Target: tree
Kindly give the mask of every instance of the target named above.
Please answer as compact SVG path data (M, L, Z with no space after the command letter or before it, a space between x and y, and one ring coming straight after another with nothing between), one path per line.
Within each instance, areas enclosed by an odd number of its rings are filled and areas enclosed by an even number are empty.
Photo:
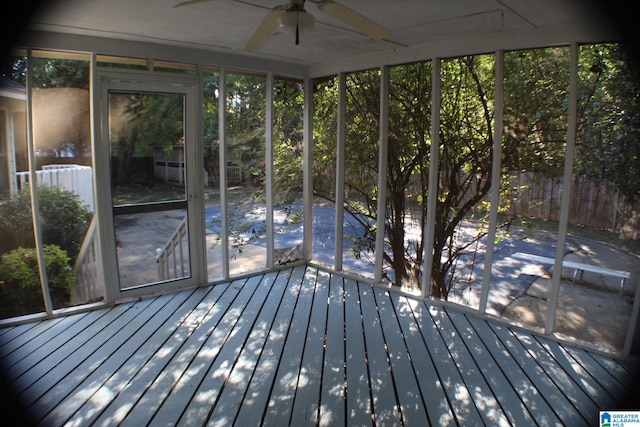
M579 148L576 152L575 173L601 182L605 181L614 184L629 201L636 201L640 196L638 184L640 180L640 112L640 76L637 62L625 46L618 44L583 45L580 50L579 76L580 82L578 141Z
M431 296L446 299L455 282L457 261L480 239L486 235L486 227L480 227L475 235L458 238L459 227L477 211L481 211L482 203L491 189L493 145L494 60L492 55L477 55L442 61L442 101L439 132L440 148L438 167L439 183L434 240ZM431 64L427 62L393 67L390 72L389 135L385 229L385 273L396 285L409 284L419 288L422 269L429 169L435 165L430 164ZM552 173L561 165L566 131L566 52L553 50L515 55L506 67L508 77L505 85L509 93L505 117L506 134L503 143L503 171L537 168ZM347 131L345 184L351 195L345 208L359 219L363 230L356 240L356 256L375 250L375 225L377 198L376 182L379 120L379 72L369 71L349 74L347 78ZM315 149L315 190L323 190L322 196L333 200L330 183L332 154L335 160L335 113L338 92L334 80L327 80L316 84ZM408 237L409 225L420 231ZM534 92L536 83L543 86L539 92ZM506 218L504 226L514 219Z
M153 155L153 148L160 148L168 152L172 151L175 147L184 145L184 103L182 95L134 92L110 93L109 106L111 149L112 156L117 159L113 172L115 185L128 184L131 180L133 175L137 170L133 164L133 158Z

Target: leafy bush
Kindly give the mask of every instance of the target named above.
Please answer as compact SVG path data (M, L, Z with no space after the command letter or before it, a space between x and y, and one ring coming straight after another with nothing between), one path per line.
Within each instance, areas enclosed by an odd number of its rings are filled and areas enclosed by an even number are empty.
M20 315L43 311L43 299L38 267L36 250L32 248L25 248L21 247L3 255L0 259L0 300L3 304L0 308L0 314L4 317ZM44 250L44 256L49 287L53 307L59 308L67 305L71 297L71 292L74 279L69 257L66 252L56 245L45 245Z
M39 186L38 190L41 227L43 242L47 244L55 244L65 251L71 256L71 261L74 261L85 236L92 214L84 207L76 194L57 187ZM27 186L19 191L17 196L0 202L0 235L4 236L0 244L0 254L21 247L29 247L34 245L34 238L31 208L30 188Z

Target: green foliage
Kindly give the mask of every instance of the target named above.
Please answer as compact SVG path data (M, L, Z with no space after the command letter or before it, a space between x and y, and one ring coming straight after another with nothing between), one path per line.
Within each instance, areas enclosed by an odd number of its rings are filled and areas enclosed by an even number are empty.
M503 168L508 171L529 171L548 176L562 175L566 137L568 107L569 49L564 47L509 52L505 53L504 112L504 120L505 136Z
M303 116L304 94L301 82L293 80L285 80L277 79L274 86L274 100L273 157L274 161L273 170L273 187L279 190L275 192L276 203L290 203L301 198L303 187Z
M20 247L3 255L0 260L0 300L3 304L0 308L0 316L5 317L34 313L44 311L43 300L36 250L32 248L24 248ZM61 307L68 305L71 295L72 286L74 279L69 258L66 252L56 245L44 245L44 258L52 303L54 307Z
M110 140L112 157L118 161L114 163L113 172L114 185L128 184L138 169L133 161L135 157L151 156L157 147L170 152L177 146L184 145L184 97L179 94L170 94L131 92L129 93L114 93L109 95Z
M578 133L575 165L574 169L575 173L600 181L604 181L615 184L624 196L632 201L640 198L640 143L640 70L628 51L618 44L583 45L580 50L579 77Z
M81 203L78 196L73 193L57 187L39 186L38 190L40 211L38 217L40 221L43 241L47 244L55 244L71 256L74 261L84 239L92 215ZM0 201L0 232L3 236L0 249L4 252L20 247L32 247L35 241L31 211L31 199L30 190L27 185L15 197Z

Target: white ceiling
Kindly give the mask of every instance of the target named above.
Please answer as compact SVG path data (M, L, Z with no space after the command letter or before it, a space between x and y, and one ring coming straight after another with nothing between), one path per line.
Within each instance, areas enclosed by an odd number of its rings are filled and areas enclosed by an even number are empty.
M56 0L48 3L47 7L31 18L29 28L43 31L87 35L241 54L307 66L339 61L363 55L394 53L426 44L431 44L466 38L491 35L510 37L518 32L577 25L594 27L603 24L600 11L596 11L591 3L584 0L341 0L337 1L389 29L392 35L381 41L375 41L321 11L310 1L306 1L306 10L316 18L316 26L313 32L302 37L300 45L296 46L291 36L275 32L259 52L247 52L243 50L245 43L270 9L282 4L285 0L215 0L178 8L172 7L181 0Z

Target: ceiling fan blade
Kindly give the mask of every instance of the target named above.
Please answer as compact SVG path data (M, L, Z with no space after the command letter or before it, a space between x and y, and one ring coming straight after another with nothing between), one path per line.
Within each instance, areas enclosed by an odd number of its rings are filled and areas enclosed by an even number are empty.
M353 10L336 2L330 1L317 3L318 8L324 12L336 18L376 40L381 40L390 36L391 32L385 28Z
M278 23L278 17L286 12L282 9L273 9L263 19L250 38L245 45L244 50L251 51L257 51L261 49L274 31Z
M189 1L184 1L174 5L173 7L176 8L180 7L189 6L193 5L208 2L213 1L215 0L187 0Z

